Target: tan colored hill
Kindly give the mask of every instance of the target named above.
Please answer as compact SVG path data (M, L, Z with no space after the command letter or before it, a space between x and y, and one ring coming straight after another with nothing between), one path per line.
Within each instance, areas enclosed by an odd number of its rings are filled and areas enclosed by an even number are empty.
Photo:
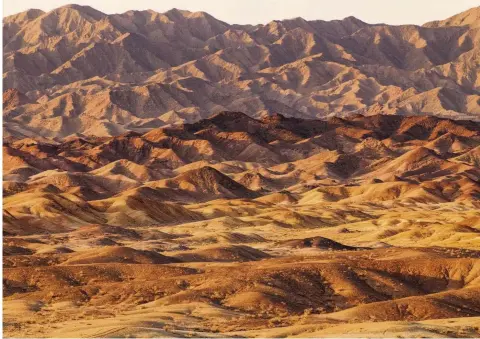
M445 20L431 22L424 25L426 27L438 27L459 26L468 26L472 28L479 28L480 12L480 7L476 7L461 13L453 16Z
M200 201L211 200L214 198L247 198L256 197L257 195L239 183L233 180L212 167L207 166L200 168L187 171L174 178L168 179L147 184L148 186L153 187L162 191L171 192L165 194L171 194L172 198L176 195L179 201L200 200Z
M24 94L15 89L9 89L3 92L3 109L5 110L9 110L15 108L15 107L24 105L29 103L31 101Z
M225 110L242 111L253 117L276 113L308 119L347 114L433 115L457 119L479 119L479 52L478 7L446 20L419 26L370 25L352 17L330 22L295 19L271 22L264 25L232 25L218 20L206 13L173 10L161 14L151 11L129 11L122 14L107 15L87 6L69 5L45 13L37 10L32 10L5 18L3 27L5 107L4 118L5 134L19 137L40 136L62 138L73 135L115 136L130 131L143 132L173 123L193 122Z
M113 247L107 247L100 251L97 250L87 251L69 256L67 260L62 263L64 265L87 264L116 262L127 263L152 264L161 264L175 262L175 259L165 257L155 252L134 250L126 247L111 246Z

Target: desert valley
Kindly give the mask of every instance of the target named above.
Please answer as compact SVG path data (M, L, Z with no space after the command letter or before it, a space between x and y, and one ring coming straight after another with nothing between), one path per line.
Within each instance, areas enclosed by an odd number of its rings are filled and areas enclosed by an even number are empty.
M416 26L371 25L352 17L336 21L279 20L263 25L230 25L202 12L174 10L164 13L137 11L108 15L86 6L70 5L47 12L34 9L4 18L3 171L3 333L7 337L480 337L480 7L443 20Z

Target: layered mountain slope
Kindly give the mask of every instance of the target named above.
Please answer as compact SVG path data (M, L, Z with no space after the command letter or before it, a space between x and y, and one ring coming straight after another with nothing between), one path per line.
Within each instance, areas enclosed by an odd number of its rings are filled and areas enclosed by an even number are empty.
M322 118L327 116L352 114L435 115L458 119L478 119L479 111L479 55L480 32L477 27L478 7L443 22L430 23L422 27L409 25L403 26L371 25L351 17L338 21L308 21L298 18L254 26L230 25L214 18L207 13L172 10L165 13L150 11L131 11L121 14L107 15L89 7L70 5L45 13L34 9L4 19L4 88L9 91L4 112L5 131L10 135L60 137L78 134L104 136L118 135L128 131L146 132L150 129L173 123L196 121L223 110L242 111L253 117L276 113L303 118Z

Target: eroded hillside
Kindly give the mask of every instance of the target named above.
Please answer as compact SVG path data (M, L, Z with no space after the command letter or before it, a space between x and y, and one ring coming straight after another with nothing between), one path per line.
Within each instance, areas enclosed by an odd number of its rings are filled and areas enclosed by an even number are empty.
M222 112L200 122L154 129L144 134L131 132L115 137L71 137L61 141L9 137L4 140L4 335L20 337L157 337L168 336L227 337L232 336L265 337L379 336L478 337L480 313L480 123L428 117L407 117L383 115L307 120L274 115L257 120L239 112Z
M457 119L478 119L480 112L479 48L480 44L479 7L445 20L429 23L424 26L369 24L353 17L335 21L307 21L301 18L271 22L263 25L232 25L216 19L207 13L172 10L165 13L150 11L129 11L122 14L108 15L86 6L70 5L45 13L39 10L32 10L6 17L3 24L4 70L4 133L20 137L42 136L46 137L89 136L115 136L130 131L143 132L173 123L198 121L220 111L241 111L256 118L275 113L301 118L317 119L329 116L354 114L431 115Z

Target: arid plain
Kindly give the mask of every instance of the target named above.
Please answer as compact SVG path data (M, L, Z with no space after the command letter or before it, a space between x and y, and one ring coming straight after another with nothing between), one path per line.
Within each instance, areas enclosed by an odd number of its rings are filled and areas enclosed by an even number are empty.
M480 337L480 12L479 7L445 20L418 26L369 25L355 18L329 22L292 19L255 26L226 24L205 13L136 11L109 16L88 7L71 5L46 13L35 10L4 18L3 261L3 311L4 337Z

